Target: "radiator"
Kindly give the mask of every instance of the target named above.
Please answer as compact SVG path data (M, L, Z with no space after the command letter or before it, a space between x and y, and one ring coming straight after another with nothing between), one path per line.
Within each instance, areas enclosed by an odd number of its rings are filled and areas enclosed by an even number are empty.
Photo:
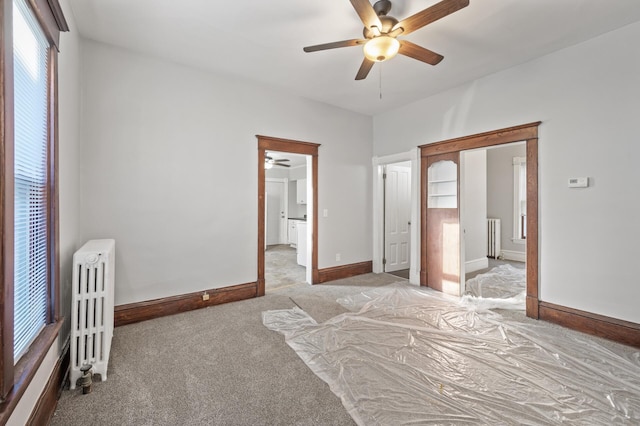
M488 218L487 221L487 230L488 234L487 245L487 256L493 258L497 258L501 257L501 223L500 219Z
M111 239L90 240L74 254L73 259L71 326L70 359L70 389L75 389L77 380L82 376L81 367L87 364L93 365L93 373L101 375L102 382L106 380L108 363L114 323L114 301L115 241Z

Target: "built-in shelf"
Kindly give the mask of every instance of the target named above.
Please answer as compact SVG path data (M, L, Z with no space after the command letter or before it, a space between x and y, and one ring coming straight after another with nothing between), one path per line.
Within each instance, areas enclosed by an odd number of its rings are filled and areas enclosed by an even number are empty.
M446 161L439 161L429 166L427 183L428 183L428 197L427 208L457 208L457 166L453 161Z

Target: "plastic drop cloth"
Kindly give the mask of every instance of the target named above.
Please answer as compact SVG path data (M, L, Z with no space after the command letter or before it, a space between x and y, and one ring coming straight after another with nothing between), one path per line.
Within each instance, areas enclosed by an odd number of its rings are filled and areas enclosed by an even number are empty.
M394 287L385 291L377 290L375 295L359 312L340 315L320 325L299 308L263 312L263 323L269 328L285 335L286 341L304 361L340 398L353 419L360 425L444 424L535 425L561 424L582 425L640 424L640 351L615 345L610 349L585 336L544 323L510 321L495 312L472 310L436 292L408 287Z
M508 264L504 264L497 267L493 268L488 272L477 276L466 281L466 293L461 300L464 305L478 309L500 309L525 310L526 294L526 270L522 269L516 268Z

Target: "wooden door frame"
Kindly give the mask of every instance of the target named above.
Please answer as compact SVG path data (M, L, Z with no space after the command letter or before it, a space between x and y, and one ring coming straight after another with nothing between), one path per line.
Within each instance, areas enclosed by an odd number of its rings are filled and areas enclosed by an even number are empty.
M257 289L257 296L265 296L265 255L264 251L265 243L265 177L264 160L266 151L278 151L306 155L310 155L312 160L312 198L313 202L312 209L312 234L311 239L312 257L311 261L312 275L312 284L319 283L318 258L318 153L320 144L256 135L258 142L258 241L257 249L258 254Z
M538 215L538 128L541 122L535 122L526 124L478 134L457 138L419 146L421 154L421 172L420 179L421 205L420 209L421 221L421 233L420 286L426 286L427 275L426 249L429 236L427 232L427 205L428 187L425 183L427 178L427 161L430 156L488 147L522 141L526 141L527 183L527 212L526 277L526 315L534 319L539 319L539 250Z

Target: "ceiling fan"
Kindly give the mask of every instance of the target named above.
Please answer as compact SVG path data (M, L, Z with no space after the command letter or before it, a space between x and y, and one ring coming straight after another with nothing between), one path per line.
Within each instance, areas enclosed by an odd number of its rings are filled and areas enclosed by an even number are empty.
M443 56L404 39L400 40L396 37L407 35L431 23L457 11L469 5L469 0L444 0L401 21L388 15L392 5L390 0L379 0L372 6L368 0L350 0L364 25L363 31L364 39L353 39L305 47L304 52L312 52L337 48L363 45L365 57L355 78L357 80L365 79L375 62L381 62L392 58L398 53L435 66L442 60Z
M265 155L265 169L270 169L274 166L289 167L291 166L287 164L282 164L282 163L291 161L288 159L275 159L269 155Z

